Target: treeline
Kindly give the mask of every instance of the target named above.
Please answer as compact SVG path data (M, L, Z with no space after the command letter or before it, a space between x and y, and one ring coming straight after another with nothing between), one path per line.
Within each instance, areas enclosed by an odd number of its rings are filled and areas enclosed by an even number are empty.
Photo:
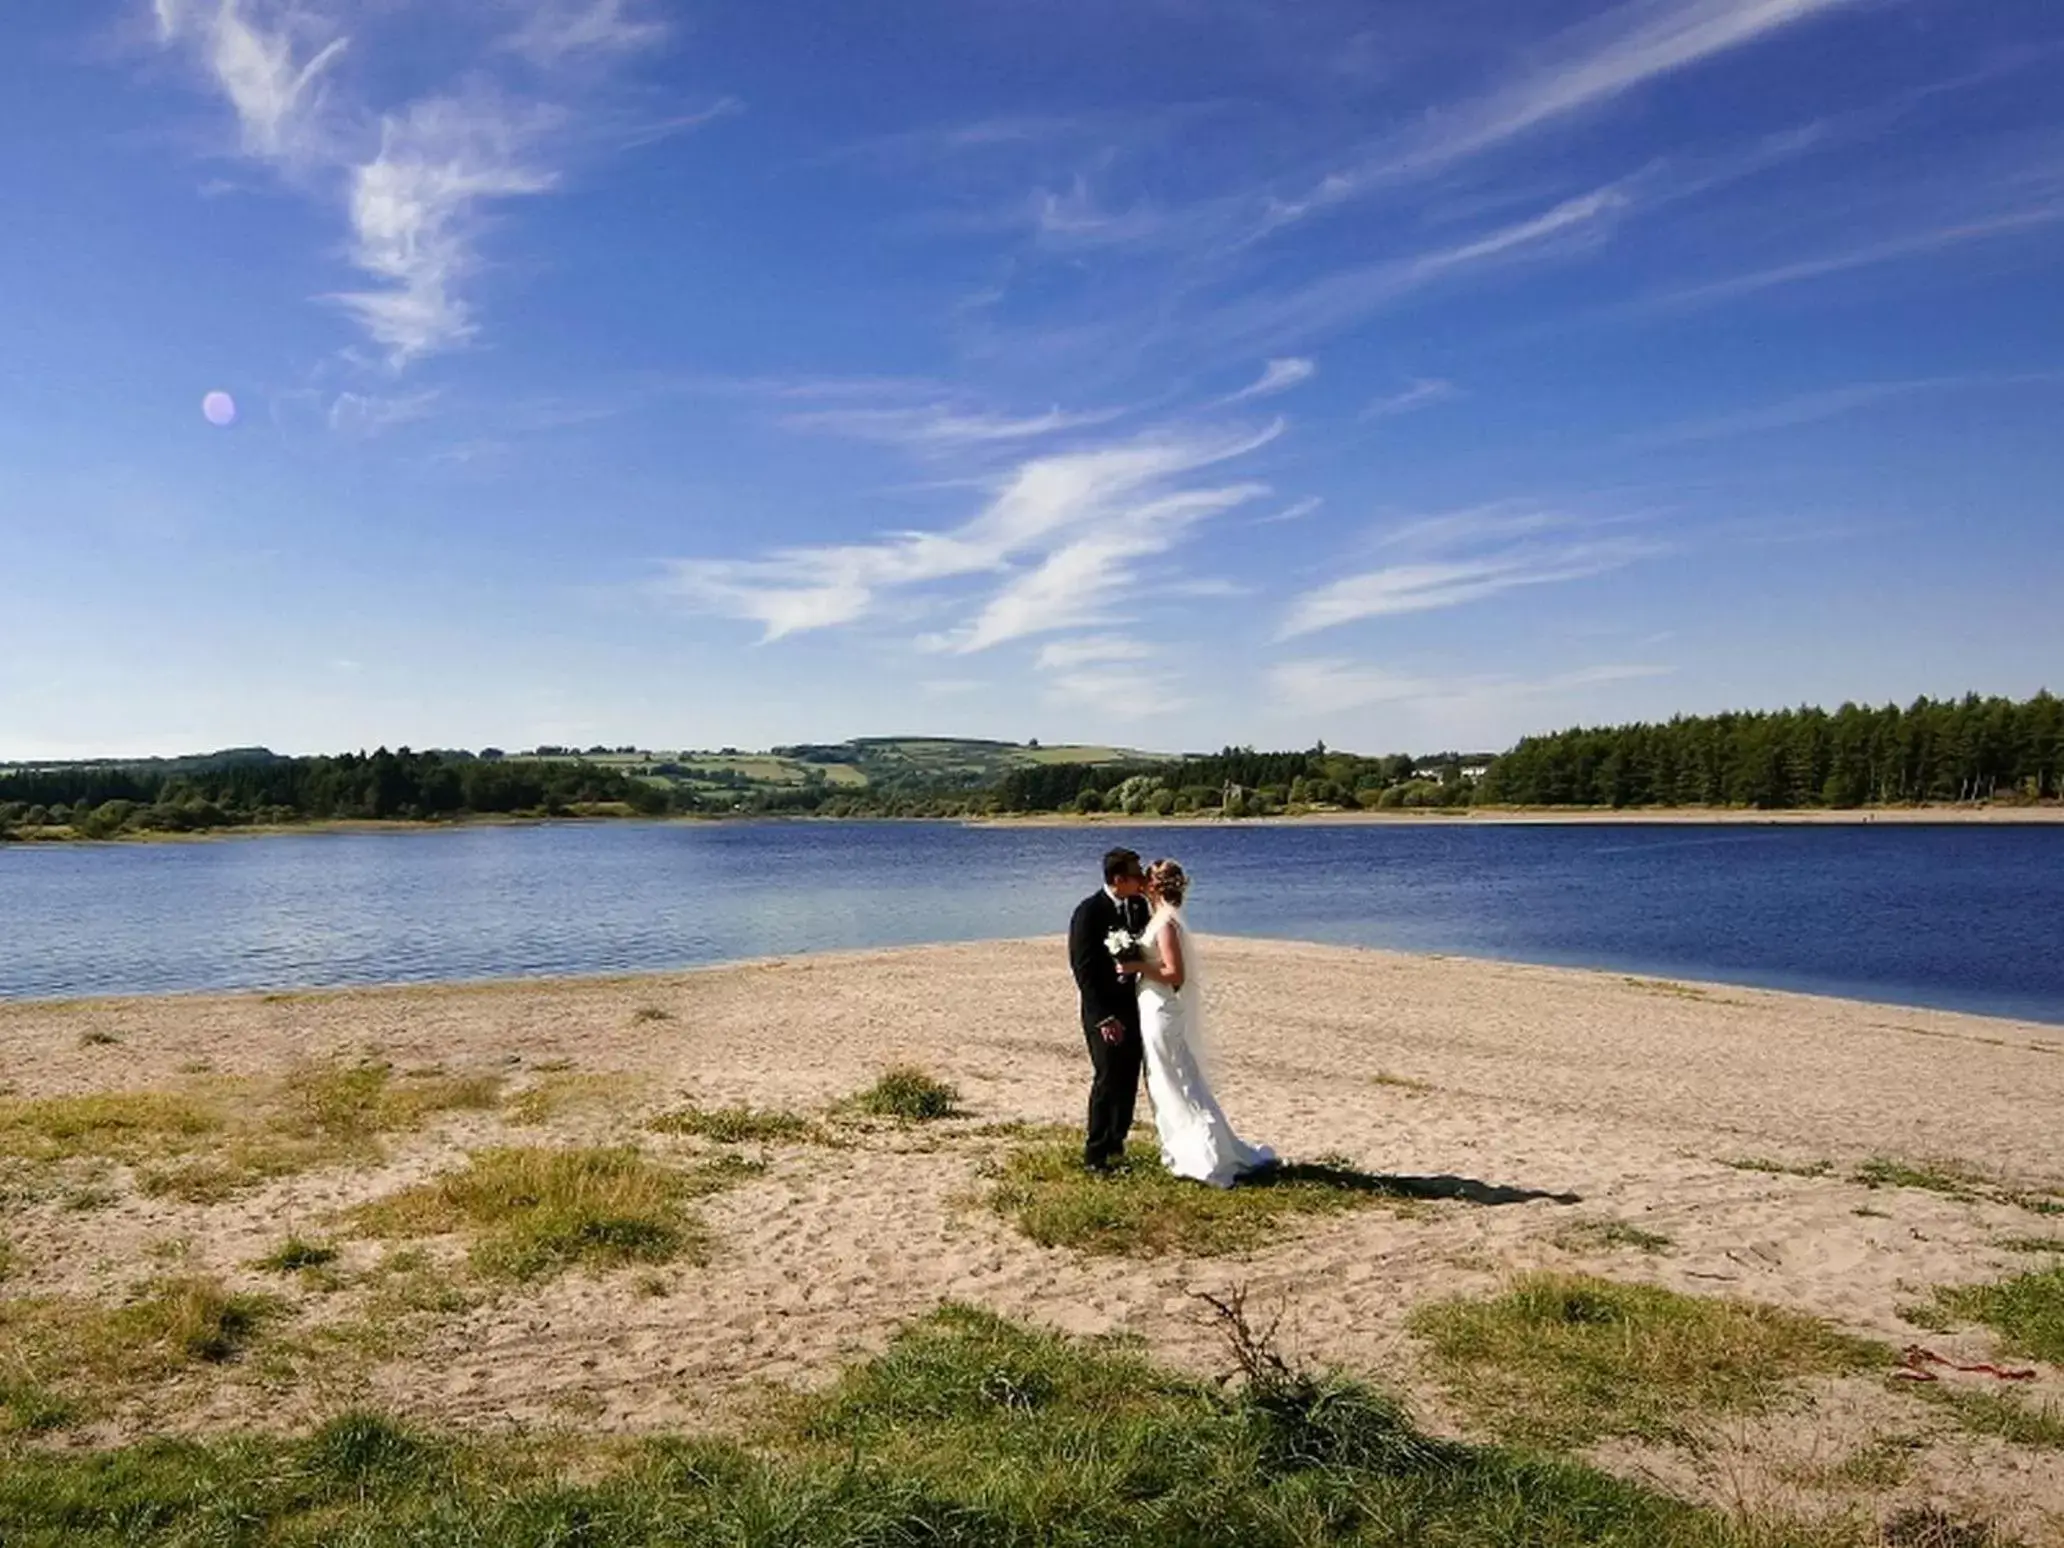
M1470 801L1473 778L1489 759L1470 760L1454 753L1421 760L1405 754L1365 757L1330 751L1322 744L1306 752L1264 752L1231 746L1216 754L1154 763L1097 765L1057 764L1021 768L1006 775L995 792L997 809L1004 812L1115 811L1146 816L1211 811L1233 816L1262 815L1294 807L1412 807L1461 805Z
M247 758L177 768L152 763L74 765L0 773L0 834L56 829L92 839L139 832L192 832L229 827L334 820L445 821L475 815L567 815L600 808L660 816L672 806L669 791L611 768L573 760L507 762L459 753L380 749L372 753L291 759L258 752Z
M2029 802L2064 797L2064 702L2045 691L2024 702L1972 695L1956 702L1919 699L1906 708L1845 705L1831 713L1817 708L1672 719L1669 723L1573 730L1527 739L1497 759L1474 793L1478 802L1533 806L1726 806L1771 809L2007 800Z

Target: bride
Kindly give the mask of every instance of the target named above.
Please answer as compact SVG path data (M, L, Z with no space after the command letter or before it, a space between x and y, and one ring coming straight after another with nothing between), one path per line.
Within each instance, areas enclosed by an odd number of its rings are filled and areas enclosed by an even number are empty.
M1188 882L1181 865L1164 858L1148 867L1145 886L1153 911L1140 940L1141 960L1123 965L1137 973L1145 1072L1165 1168L1173 1175L1221 1188L1278 1163L1272 1150L1245 1142L1235 1133L1212 1092L1202 1062L1202 1005L1196 952L1181 912Z

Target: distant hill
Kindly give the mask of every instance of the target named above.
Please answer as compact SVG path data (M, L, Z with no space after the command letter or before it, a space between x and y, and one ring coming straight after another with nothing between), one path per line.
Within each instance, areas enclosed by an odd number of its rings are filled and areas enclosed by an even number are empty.
M212 773L235 767L270 764L284 761L282 756L264 747L237 747L206 753L159 757L32 761L10 764L0 763L0 775L57 770L88 770L110 772L131 772L170 776Z

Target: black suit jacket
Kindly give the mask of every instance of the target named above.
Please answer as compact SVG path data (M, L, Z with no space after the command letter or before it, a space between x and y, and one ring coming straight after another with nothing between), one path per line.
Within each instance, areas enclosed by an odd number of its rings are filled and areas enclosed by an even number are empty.
M1105 943L1109 932L1122 927L1136 932L1144 928L1147 910L1143 899L1115 900L1101 889L1080 902L1071 919L1069 933L1070 962L1080 995L1084 1030L1092 1030L1106 1020L1117 1019L1130 1028L1138 1027L1138 1001L1135 986L1120 977L1117 965Z

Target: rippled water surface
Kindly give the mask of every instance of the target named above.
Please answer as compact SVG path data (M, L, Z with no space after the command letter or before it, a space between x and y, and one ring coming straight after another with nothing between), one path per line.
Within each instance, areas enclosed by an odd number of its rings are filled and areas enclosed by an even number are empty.
M1202 930L1599 967L2064 1021L2064 827L1448 826L972 829L940 824L654 824L613 822L375 833L316 833L193 844L0 846L0 998L596 973L677 967L757 955L1057 933L1112 842L1178 855L1198 878L1191 913Z

